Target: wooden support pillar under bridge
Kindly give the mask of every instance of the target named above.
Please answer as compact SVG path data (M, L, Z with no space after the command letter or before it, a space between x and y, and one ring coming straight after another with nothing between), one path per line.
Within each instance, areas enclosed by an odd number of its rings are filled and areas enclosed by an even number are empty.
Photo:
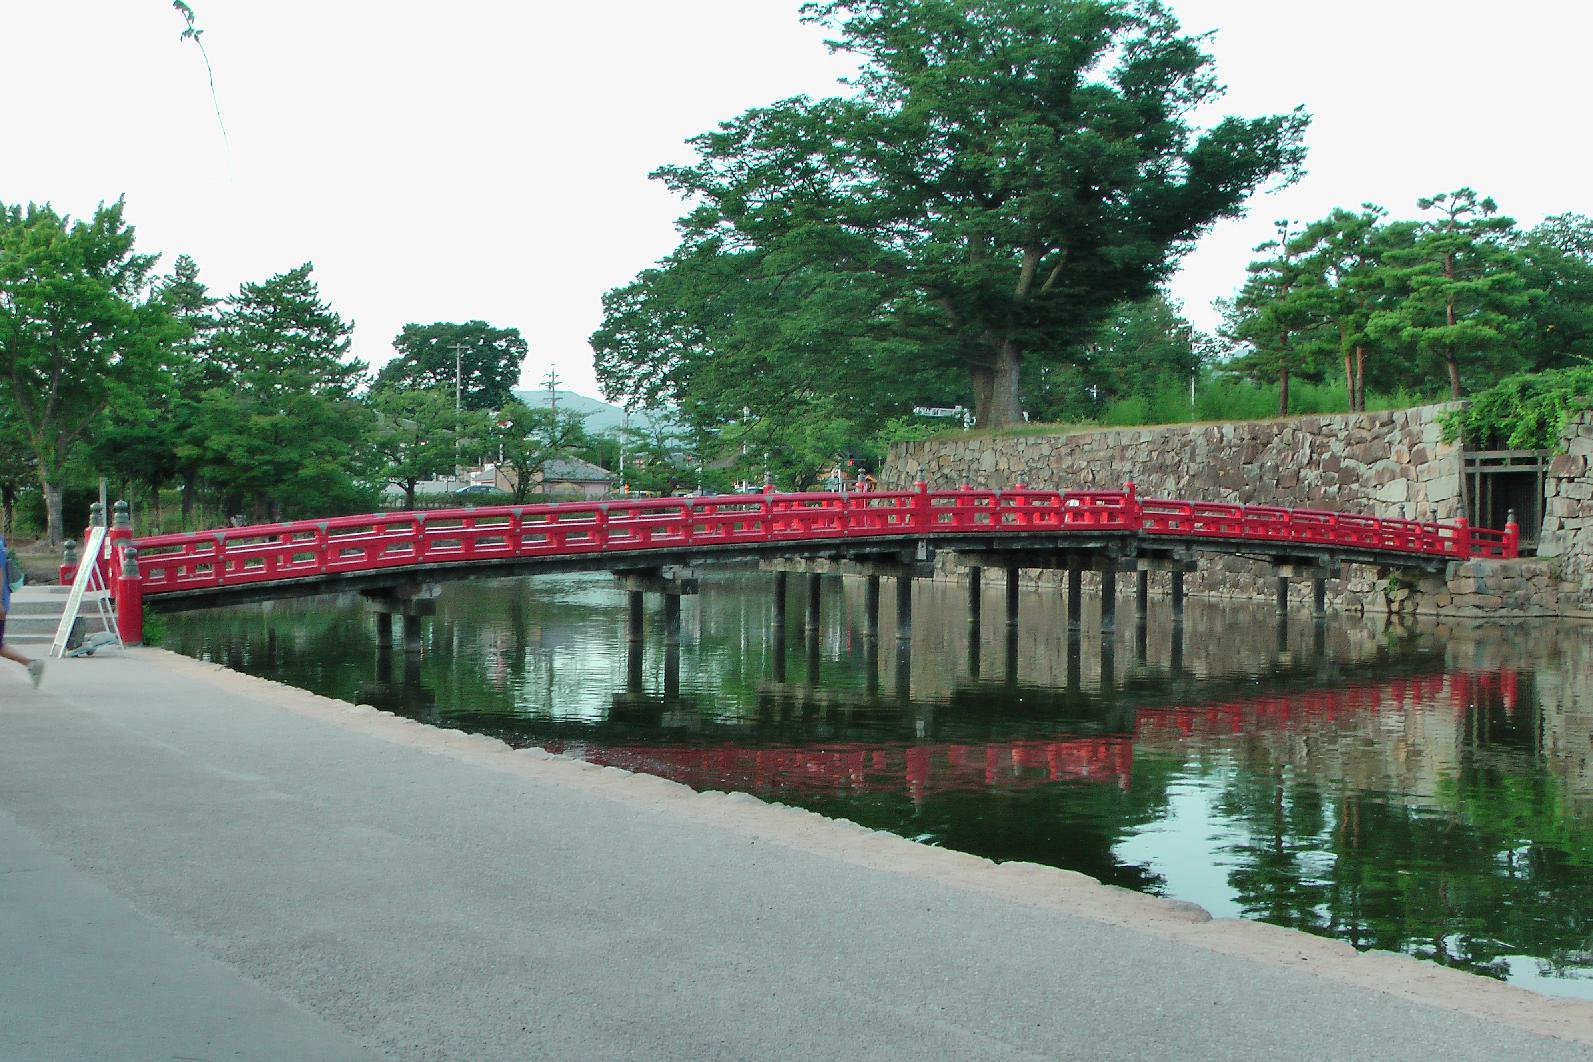
M362 592L368 608L375 613L377 641L379 647L391 648L393 640L393 616L401 617L404 652L412 654L420 652L424 643L421 618L436 615L440 586L420 583L395 586Z
M629 643L641 641L644 634L644 594L651 592L663 595L664 630L665 644L678 645L680 641L681 596L698 594L700 587L700 581L695 571L686 567L670 565L657 568L644 568L620 570L614 573L617 586L628 594L626 638Z
M814 561L797 558L763 561L759 567L774 572L777 611L784 611L778 603L783 600L785 581L790 574L806 574L808 588L806 624L809 631L817 630L822 622L823 576L827 574L858 576L864 579L864 636L870 639L878 638L880 630L881 579L890 579L894 584L896 636L898 640L911 639L914 580L933 575L932 561L926 549L920 559L903 559L887 557L834 561Z

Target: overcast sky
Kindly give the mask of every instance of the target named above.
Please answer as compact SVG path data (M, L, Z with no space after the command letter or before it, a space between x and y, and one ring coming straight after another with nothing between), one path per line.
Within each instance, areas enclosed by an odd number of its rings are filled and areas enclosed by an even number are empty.
M215 294L313 260L323 296L356 325L355 355L379 365L403 323L479 319L520 329L531 345L524 380L533 386L554 366L567 387L597 395L587 338L600 321L600 297L671 249L680 203L645 174L662 162L686 159L683 139L747 108L797 93L829 94L844 67L796 17L798 0L615 0L602 4L192 0L213 65L230 148L219 130L201 60L168 0L0 0L0 93L9 115L0 143L0 202L46 201L80 216L124 193L142 250L193 255ZM1212 45L1231 114L1277 113L1302 103L1314 114L1306 179L1282 194L1256 197L1246 219L1218 226L1187 261L1173 288L1197 325L1214 324L1210 301L1237 288L1252 249L1281 217L1308 219L1370 199L1411 217L1416 197L1473 185L1526 225L1563 211L1591 213L1585 43L1593 37L1593 5L1537 0L1342 0L1332 5L1266 0L1172 0L1189 31L1219 30Z

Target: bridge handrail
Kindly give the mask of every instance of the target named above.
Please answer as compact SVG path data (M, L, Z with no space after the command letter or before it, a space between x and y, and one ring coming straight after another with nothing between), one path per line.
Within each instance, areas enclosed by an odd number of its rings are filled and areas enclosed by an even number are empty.
M1259 505L1139 497L1132 483L1121 490L1042 490L1019 484L1010 489L909 490L905 491L771 493L559 502L357 515L151 536L135 541L143 593L212 588L434 563L615 553L733 544L820 541L839 538L952 534L1111 533L1348 548L1454 559L1515 557L1519 543L1514 526L1502 532L1470 527L1463 521L1441 522Z

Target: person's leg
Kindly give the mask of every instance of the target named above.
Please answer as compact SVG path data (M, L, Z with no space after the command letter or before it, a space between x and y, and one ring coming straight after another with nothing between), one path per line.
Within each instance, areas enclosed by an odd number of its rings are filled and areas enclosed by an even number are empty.
M5 623L5 614L0 611L0 657L11 660L27 668L33 686L38 687L42 679L44 664L43 660L34 660L6 645L4 641Z

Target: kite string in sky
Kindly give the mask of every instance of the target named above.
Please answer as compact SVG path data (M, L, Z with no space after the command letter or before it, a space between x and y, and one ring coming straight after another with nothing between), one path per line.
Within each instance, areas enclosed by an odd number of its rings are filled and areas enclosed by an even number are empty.
M206 68L213 105L224 141L230 151L230 141L219 105L213 70L202 40L203 30L196 26L195 14L191 6L184 0L173 0L172 7L179 12L187 25L180 35L180 40L192 39L198 48Z

